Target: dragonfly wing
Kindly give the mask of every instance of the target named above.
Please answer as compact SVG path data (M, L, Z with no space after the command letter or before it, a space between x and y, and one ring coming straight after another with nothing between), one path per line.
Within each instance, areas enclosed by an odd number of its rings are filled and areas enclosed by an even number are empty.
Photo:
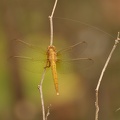
M46 55L45 51L42 50L39 46L35 45L32 44L25 41L23 41L19 39L13 41L15 46L15 56L10 57L10 60L11 58L13 62L11 63L15 64L16 63L20 65L18 66L22 69L35 73L41 73L45 66L46 62ZM29 56L31 57L28 57Z
M65 59L66 57L66 59L70 57L74 58L78 58L78 56L80 56L86 48L87 47L87 43L85 41L81 41L75 44L60 50L57 52L58 58L59 56L63 59Z
M77 70L78 71L85 69L83 68L88 68L93 62L92 60L88 58L84 58L80 57L82 53L85 49L87 47L87 43L85 41L81 41L71 46L67 47L64 49L62 49L57 52L58 58L57 64L58 68L58 71L60 71L60 73L72 72Z
M57 65L57 69L59 73L66 73L77 72L82 71L90 67L94 62L92 59L88 58L76 58L78 59L74 59L66 60L68 59L64 60L58 60Z
M12 59L12 63L15 64L17 63L20 69L22 69L29 72L40 74L43 70L46 64L45 62L47 62L45 60L31 57L21 56L12 56L11 59Z
M18 52L19 54L22 54L22 55L26 53L26 55L28 56L28 53L35 52L35 53L44 54L45 53L44 50L41 47L37 45L35 45L26 41L24 41L20 39L15 39L15 40L13 40L14 47L16 52ZM28 50L29 52L27 52ZM26 52L27 52L27 53Z

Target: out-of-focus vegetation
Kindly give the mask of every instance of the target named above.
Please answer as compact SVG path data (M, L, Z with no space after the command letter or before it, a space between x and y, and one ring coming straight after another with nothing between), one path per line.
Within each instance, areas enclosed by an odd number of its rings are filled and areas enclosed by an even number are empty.
M94 64L87 69L80 72L73 73L67 74L59 74L59 82L60 96L56 96L53 82L50 69L47 71L43 85L43 89L46 109L49 104L52 104L51 113L48 119L57 120L93 120L95 115L95 108L94 104L95 100L95 90L98 79L103 66L108 55L113 45L116 38L117 32L120 31L120 1L106 0L101 0L97 1L93 0L89 1L90 0L59 0L57 6L54 17L54 44L59 50L65 47L81 41L87 41L87 47L83 54L83 55L91 58L94 60ZM49 21L48 17L51 13L54 2L54 0L0 0L0 68L0 120L38 120L42 119L41 105L40 96L39 92L37 88L41 78L41 74L36 74L32 72L21 70L21 65L19 61L14 63L14 60L8 58L17 54L18 50L15 46L14 39L21 39L25 41L28 41L33 44L39 45L42 49L46 50L49 44L50 36ZM105 73L101 86L100 91L99 101L100 107L100 113L99 117L103 120L120 120L120 111L115 112L120 106L120 96L119 92L120 88L120 73L119 75L120 67L120 55L119 57L120 46L118 46ZM88 24L95 26L109 33L110 35L104 33L92 27L87 25ZM72 21L59 18L67 18L80 21L87 23L86 25L79 22ZM82 52L78 49L78 50L74 52L78 54ZM31 52L29 55L36 55ZM43 67L39 66L42 71ZM24 45L22 51L24 52Z

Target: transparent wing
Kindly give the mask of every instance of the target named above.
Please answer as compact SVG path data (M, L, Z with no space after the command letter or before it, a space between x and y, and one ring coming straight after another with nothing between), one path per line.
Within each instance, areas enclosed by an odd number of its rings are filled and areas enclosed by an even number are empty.
M68 58L66 59L71 58L79 58L79 57L83 52L86 48L87 47L87 43L85 41L81 41L75 44L60 50L57 52L58 58L60 55L61 59L63 59Z
M26 41L24 41L20 39L17 39L13 40L13 43L15 47L15 51L19 54L20 54L24 55L22 54L27 55L31 52L42 54L44 54L45 53L43 49L42 48L41 46L40 48L40 42L39 45L35 45ZM29 51L29 52L28 53L28 51Z
M79 72L83 71L87 69L92 65L93 65L94 61L92 59L88 58L77 58L77 59L63 60L59 60L57 63L57 70L59 73L63 73L64 75L64 73Z
M15 64L17 62L19 64L19 68L29 72L40 74L43 70L46 64L46 61L41 59L36 59L31 57L21 56L12 56L11 59L13 60L13 64Z
M37 73L41 73L44 68L46 64L46 54L39 46L31 44L31 43L26 42L19 39L15 40L14 39L15 49L16 53L15 56L13 56L9 57L13 60L13 64L15 64L17 62L19 65L20 69L22 69L26 70L30 72Z
M58 56L57 65L57 69L59 73L68 73L82 70L91 67L89 66L93 64L93 60L91 58L83 57L81 56L80 58L80 56L85 48L86 48L87 43L84 41L77 43L71 46L64 48L66 49L61 49L61 50L57 52Z

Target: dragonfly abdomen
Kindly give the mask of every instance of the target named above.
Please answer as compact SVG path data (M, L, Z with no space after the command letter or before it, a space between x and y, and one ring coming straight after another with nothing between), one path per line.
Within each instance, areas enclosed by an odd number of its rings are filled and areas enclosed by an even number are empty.
M47 53L48 57L48 59L50 63L50 65L52 72L54 83L57 94L58 95L59 95L58 84L58 79L56 67L57 56L55 47L53 46L48 46L48 52L47 50L48 55Z
M51 65L51 68L53 76L54 83L57 94L58 95L59 95L58 84L58 79L56 67L56 63L54 61Z

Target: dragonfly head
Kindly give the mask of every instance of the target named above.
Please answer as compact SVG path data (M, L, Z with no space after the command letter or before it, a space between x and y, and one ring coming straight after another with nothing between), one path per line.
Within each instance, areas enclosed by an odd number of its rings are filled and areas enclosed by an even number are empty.
M56 47L52 45L50 46L48 46L47 51L54 50L52 51L56 51Z

